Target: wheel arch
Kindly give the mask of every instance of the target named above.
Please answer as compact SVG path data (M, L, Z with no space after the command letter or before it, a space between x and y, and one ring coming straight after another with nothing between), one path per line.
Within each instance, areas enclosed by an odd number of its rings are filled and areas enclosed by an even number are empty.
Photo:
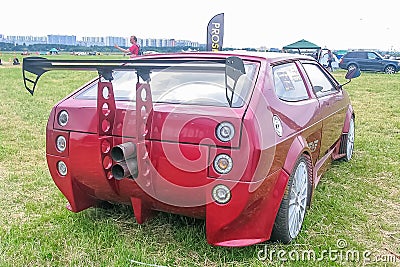
M357 62L351 61L347 63L346 68L347 69L348 69L350 65L354 65L358 68L360 68L359 64Z
M388 67L393 67L393 68L396 73L397 69L397 66L396 65L392 63L389 63L385 65L384 69L385 73Z
M348 132L351 118L355 119L355 113L353 108L352 105L349 105L348 110L347 110L345 119L342 132L343 134Z
M310 175L310 179L311 189L307 206L309 207L311 204L313 194L314 190L314 186L316 179L314 176L314 169L312 155L310 148L309 148L305 138L301 136L297 136L294 140L291 145L288 152L283 168L289 175L291 175L296 164L301 155L305 155L308 160L308 167Z
M312 161L312 156L311 151L304 137L300 136L299 136L294 139L294 140L291 145L287 154L284 165L283 164L283 169L290 175L293 170L294 166L295 165L298 158L303 154L306 154Z
M346 158L347 140L350 126L350 122L351 120L355 121L355 114L353 109L351 105L349 105L349 107L346 113L346 116L344 121L342 133L338 143L337 142L336 148L333 155L332 155L334 160L339 159Z

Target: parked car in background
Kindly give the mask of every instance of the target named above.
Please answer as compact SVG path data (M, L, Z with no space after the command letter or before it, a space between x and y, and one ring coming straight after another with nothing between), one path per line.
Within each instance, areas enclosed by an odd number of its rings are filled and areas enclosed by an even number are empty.
M152 217L156 211L167 212L205 219L207 240L211 245L235 247L252 245L270 239L288 243L299 235L312 195L326 168L332 160L341 159L347 161L352 158L355 130L355 115L347 92L324 67L313 58L299 54L243 52L215 53L187 53L146 55L127 60L68 60L33 57L24 58L23 75L26 88L33 94L39 77L49 70L97 70L99 76L58 102L50 113L46 134L46 153L48 166L53 180L68 201L68 210L78 212L105 201L132 205L137 222L141 224ZM351 69L346 76L347 80L360 75L359 69Z
M367 71L384 72L390 74L397 73L400 69L400 61L398 60L387 59L383 58L380 54L374 51L350 51L341 58L339 62L339 67L343 69L347 69L358 68L363 71Z

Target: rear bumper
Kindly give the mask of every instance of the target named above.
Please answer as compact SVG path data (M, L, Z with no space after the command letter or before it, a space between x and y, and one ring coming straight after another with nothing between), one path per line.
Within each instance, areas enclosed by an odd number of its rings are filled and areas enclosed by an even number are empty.
M288 174L281 169L256 182L244 182L239 179L235 181L211 178L208 175L207 168L199 168L194 172L184 171L184 166L173 166L163 154L158 154L152 160L152 164L157 173L152 175L150 180L132 179L125 178L120 181L109 177L109 164L100 151L105 150L98 136L81 133L69 133L69 152L58 156L52 151L47 152L47 160L50 172L55 183L67 199L69 203L68 207L71 211L76 212L95 206L102 201L108 201L132 205L137 222L142 223L151 216L154 211L163 211L193 217L206 219L206 230L208 243L218 246L246 246L261 242L269 239L278 209L288 181ZM231 198L227 204L219 204L212 198L212 191L215 186L221 184L230 188ZM61 176L57 169L58 161L62 161L67 165L68 174ZM200 155L208 155L207 151L201 151Z
M247 246L262 242L269 239L275 220L289 177L285 171L282 169L266 177L266 179L258 183L238 183L232 189L232 199L227 205L220 205L214 201L208 203L206 209L206 225L207 239L208 243L218 246L238 247Z

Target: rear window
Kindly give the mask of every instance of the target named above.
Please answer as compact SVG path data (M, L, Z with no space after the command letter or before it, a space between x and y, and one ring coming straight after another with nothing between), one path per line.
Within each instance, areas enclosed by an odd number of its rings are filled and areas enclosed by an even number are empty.
M213 106L224 106L229 107L226 94L225 83L225 72L224 65L220 64L220 68L198 69L194 68L186 69L179 66L161 70L152 70L150 74L150 84L153 102L160 103L187 104ZM113 86L115 99L119 101L135 101L137 76L135 71L115 71L113 74ZM245 63L245 74L240 77L237 83L232 103L232 107L242 107L247 101L254 84L254 80L256 76L257 67L257 63ZM97 82L80 93L76 98L81 99L97 99Z

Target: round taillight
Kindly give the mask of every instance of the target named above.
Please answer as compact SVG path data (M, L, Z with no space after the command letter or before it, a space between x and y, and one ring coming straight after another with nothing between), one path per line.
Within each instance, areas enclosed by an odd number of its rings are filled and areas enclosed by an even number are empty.
M67 111L66 110L63 110L59 113L58 118L58 123L60 126L64 126L68 123L69 117L69 115Z
M229 122L223 122L219 124L218 125L216 129L216 135L219 140L223 142L227 142L233 139L235 132L234 126Z
M65 162L61 161L58 161L57 164L57 169L60 175L62 176L66 176L68 171L67 168L67 164L66 166Z
M226 174L230 172L233 166L233 162L231 157L229 155L225 154L218 154L214 160L214 169L220 174Z
M231 197L231 193L228 187L224 185L220 184L218 185L216 185L212 190L212 197L214 200L215 201L220 204L225 204L230 201Z
M64 152L67 146L67 141L65 137L61 135L57 137L56 142L56 147L59 152Z

